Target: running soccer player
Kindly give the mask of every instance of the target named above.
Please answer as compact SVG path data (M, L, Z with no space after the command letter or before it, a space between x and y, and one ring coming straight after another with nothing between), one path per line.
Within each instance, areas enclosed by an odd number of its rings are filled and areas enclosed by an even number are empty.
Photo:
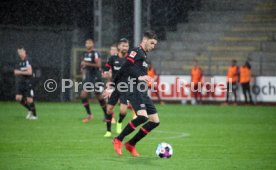
M121 133L122 129L122 122L126 115L128 105L125 93L121 93L118 91L114 91L108 100L106 121L107 131L104 136L105 137L111 137L112 133L111 132L111 127L112 115L114 112L114 107L117 103L120 98L120 110L119 119L117 123L116 124L116 131L118 134ZM119 51L117 55L114 55L109 58L108 61L105 66L105 71L109 71L111 68L112 72L112 78L114 78L114 77L120 69L123 64L124 64L125 60L125 56L127 53L129 49L129 42L127 39L123 38L121 39L120 39L117 46Z
M147 69L148 65L146 60L147 58L147 53L156 47L157 41L157 36L153 31L148 31L144 33L142 41L139 47L132 49L126 58L127 59L125 63L117 74L114 78L115 88L118 88L118 83L127 82L128 86L127 99L131 102L132 106L137 114L137 117L129 122L127 125L119 135L113 139L113 145L114 149L118 155L122 155L122 142L126 136L133 132L139 125L144 124L140 129L138 133L132 137L129 141L124 144L125 148L134 156L139 156L138 151L137 153L135 145L151 131L159 125L159 117L156 109L154 105L147 92L146 83L152 80L147 74ZM104 92L105 97L111 94L109 89Z
M87 123L89 121L93 119L93 115L90 109L89 103L88 100L88 96L91 89L85 88L84 84L88 83L92 83L94 88L93 91L95 95L101 106L104 113L104 120L106 117L106 104L105 100L101 94L102 94L103 88L103 83L101 78L101 74L100 70L101 66L101 59L100 55L94 48L94 43L92 39L87 39L85 43L86 51L83 56L83 60L81 62L81 68L83 76L83 80L82 84L83 86L83 90L81 91L81 95L82 103L85 108L87 113L87 117L83 118L83 123Z
M32 83L33 73L31 64L29 60L28 61L27 53L24 47L19 47L17 50L18 55L20 59L19 64L19 66L14 70L14 74L16 78L16 101L17 101L28 110L28 115L27 113L26 119L33 120L37 120L37 117L36 110L33 97L34 97L33 85Z

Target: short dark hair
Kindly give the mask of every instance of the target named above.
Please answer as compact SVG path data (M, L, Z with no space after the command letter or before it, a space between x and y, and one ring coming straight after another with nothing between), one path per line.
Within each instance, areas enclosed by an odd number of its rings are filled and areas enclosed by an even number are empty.
M94 42L92 38L88 38L88 39L85 40L88 41Z
M145 37L149 39L153 39L157 40L157 34L153 31L148 31L144 32L143 38L144 37Z
M115 43L111 45L110 48L113 47L117 48L117 43Z
M122 43L129 43L129 40L125 38L121 38L118 42L118 46L119 45Z
M235 58L234 60L233 58L232 63L237 64L237 60Z
M27 50L23 47L25 46L18 46L17 50L18 49L22 49Z

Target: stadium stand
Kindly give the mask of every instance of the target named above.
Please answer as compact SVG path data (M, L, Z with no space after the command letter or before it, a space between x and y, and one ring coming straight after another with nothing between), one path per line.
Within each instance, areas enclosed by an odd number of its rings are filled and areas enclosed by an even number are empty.
M238 65L242 64L245 60L249 60L253 68L253 75L257 76L262 75L266 76L271 75L276 75L276 68L274 64L276 61L276 2L272 0L265 0L261 2L257 0L243 0L239 1L223 0L202 0L200 10L189 12L188 23L178 23L176 31L167 32L167 39L160 42L156 51L151 54L152 59L158 61L155 65L159 69L161 74L189 74L192 63L195 58L199 61L203 68L205 75L225 75L227 67L232 59L238 60Z

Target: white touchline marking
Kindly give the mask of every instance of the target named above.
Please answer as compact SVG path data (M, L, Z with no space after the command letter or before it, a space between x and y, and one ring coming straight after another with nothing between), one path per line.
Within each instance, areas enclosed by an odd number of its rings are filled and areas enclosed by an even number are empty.
M182 138L190 136L190 135L189 133L181 132L167 131L162 131L158 130L154 131L154 132L166 134L175 134L169 137L156 137L150 139L171 139Z

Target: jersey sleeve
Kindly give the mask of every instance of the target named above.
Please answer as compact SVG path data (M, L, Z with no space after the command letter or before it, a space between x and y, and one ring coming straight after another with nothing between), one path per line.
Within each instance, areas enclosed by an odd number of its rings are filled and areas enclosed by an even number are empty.
M97 61L101 60L101 56L99 52L95 51L94 54L94 58L93 61L95 62L99 62Z
M26 67L31 67L31 60L29 59L27 60L26 61Z
M139 57L137 53L137 52L134 51L136 53L132 53L133 51L131 51L126 57L126 61L122 66L120 70L118 72L114 77L113 82L116 84L121 77L124 76L128 77L129 76L136 78L139 78L137 77L141 76L141 72L137 66L136 64L135 66L135 61L138 61L136 60L140 58ZM134 58L137 57L136 59Z
M111 69L113 65L114 59L113 55L112 57L111 55L108 59L107 63L105 64L104 71L107 71Z
M126 59L133 63L136 63L134 62L140 60L144 60L144 59L137 51L133 50L131 51L130 51L128 55L127 54Z

